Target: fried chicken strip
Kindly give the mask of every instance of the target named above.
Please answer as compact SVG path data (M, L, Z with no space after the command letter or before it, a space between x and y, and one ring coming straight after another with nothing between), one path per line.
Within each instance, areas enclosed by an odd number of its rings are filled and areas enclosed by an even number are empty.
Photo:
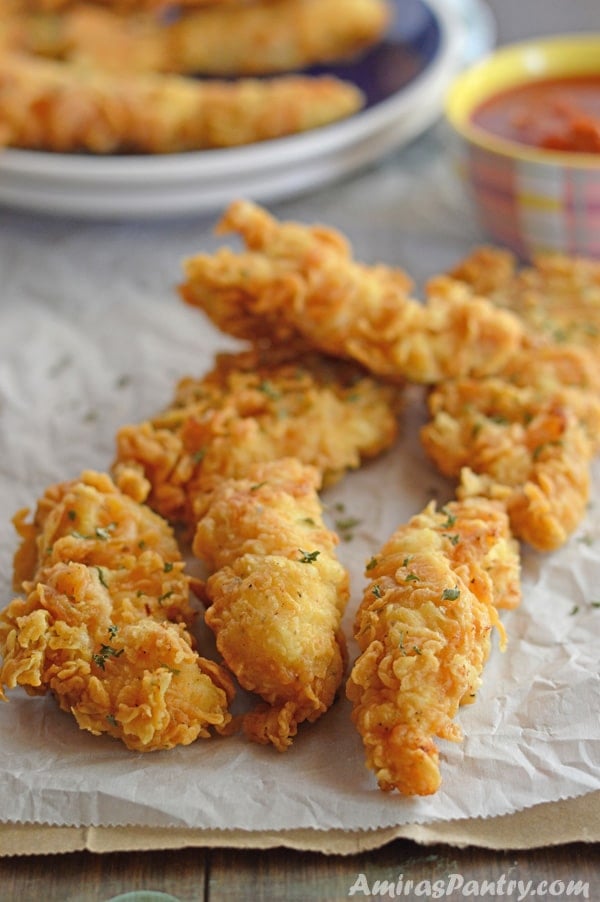
M220 8L224 6L243 7L255 2L276 3L278 0L92 0L85 6L113 12L133 14L148 13L158 16L166 16L179 15L182 10L187 10ZM27 21L28 16L35 15L64 14L78 8L82 5L82 0L1 0L2 10L6 15L21 16Z
M159 620L178 621L190 627L195 617L189 598L190 581L185 571L180 551L170 526L157 514L120 491L107 474L85 470L78 479L49 486L38 501L30 523L28 508L17 511L13 522L22 540L14 556L14 589L21 592L24 585L38 581L43 570L58 563L78 562L97 570L100 581L110 591L113 616L117 623L133 622L147 615Z
M92 0L92 5L104 8L135 12L146 10L151 11L163 11L171 9L220 6L242 6L255 0ZM10 0L10 7L26 11L58 11L65 10L80 4L81 0Z
M341 631L341 619L349 597L348 575L333 553L338 537L324 526L318 494L319 478L317 471L292 458L252 466L244 479L222 481L213 494L209 508L198 524L192 548L211 573L206 584L208 607L205 621L216 636L217 649L242 686L264 698L264 703L243 717L243 728L249 739L286 751L302 722L314 722L330 708L343 679L345 663L345 644Z
M429 383L464 374L483 376L501 368L523 341L523 329L517 317L482 298L473 297L469 289L456 283L453 291L443 296L431 294L424 305L410 297L411 281L406 272L381 265L368 266L353 261L348 241L337 231L321 226L306 226L292 222L279 223L263 209L249 201L236 201L229 206L218 226L218 233L239 232L247 248L240 254L225 246L212 255L199 254L185 261L181 296L189 305L200 308L223 331L254 342L268 340L275 344L301 339L326 353L356 360L379 376Z
M454 267L450 274L454 279L464 282L477 293L483 293L499 306L514 311L527 322L534 332L545 335L554 341L574 343L590 349L597 354L600 349L600 262L556 253L538 254L531 265L519 267L515 256L506 250L490 247L480 247Z
M503 506L479 498L452 502L438 511L434 503L397 530L367 566L366 575L369 581L355 619L355 635L360 651L345 689L353 705L352 718L364 743L367 767L373 771L383 791L397 790L406 795L428 795L436 792L441 782L438 750L435 737L460 742L463 734L455 718L460 705L473 703L481 681L483 668L490 651L490 634L495 625L505 639L496 608L515 606L520 601L518 547L511 534Z
M131 74L127 78L77 65L52 61L14 53L4 53L0 62L0 145L65 153L88 152L99 154L133 153L156 154L238 146L293 134L328 124L356 112L363 103L362 94L355 86L332 77L281 76L270 80L246 79L235 82L216 81L202 82L182 77L149 73Z
M507 379L496 377L483 380L463 379L440 384L429 395L428 403L431 419L422 429L420 435L423 448L443 474L460 479L457 496L484 495L503 501L506 506L514 533L540 551L549 551L561 546L581 521L589 499L591 459L600 446L600 395L573 387L557 387L549 390L548 373L540 369L540 380L536 386L534 372L536 355L530 355L532 383L528 385L515 384ZM520 375L524 379L528 371L525 367ZM516 359L513 371L519 372Z
M138 11L129 12L86 4L75 5L60 16L23 17L21 48L53 57L86 62L98 68L122 71L148 71L208 75L221 77L278 74L342 60L354 56L380 39L391 19L391 6L383 0L276 0L278 2L207 6L166 18Z
M189 600L189 580L169 526L156 514L119 492L107 475L86 470L80 479L50 487L39 501L32 523L25 523L26 511L19 512L14 521L23 540L15 556L15 584L23 592L0 613L0 696L5 699L4 690L22 686L30 695L51 692L62 709L73 714L79 726L96 734L107 733L121 740L128 748L139 751L166 749L211 735L211 728L224 732L231 720L229 706L234 691L231 679L222 667L196 653L187 628L194 616Z
M117 433L117 447L113 470L116 483L174 523L185 524L192 532L213 487L223 478L241 477L256 462L292 456L319 469L324 486L337 481L344 473L391 446L397 434L402 393L398 386L385 386L368 377L359 366L316 354L285 349L277 352L257 350L217 356L215 367L201 379L181 379L170 407L148 421L123 427Z

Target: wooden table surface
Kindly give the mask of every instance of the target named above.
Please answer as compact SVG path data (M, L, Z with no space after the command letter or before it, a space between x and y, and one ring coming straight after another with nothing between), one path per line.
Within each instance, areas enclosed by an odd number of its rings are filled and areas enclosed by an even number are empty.
M189 848L180 850L105 854L77 853L0 858L0 902L103 902L120 893L145 889L170 893L182 902L201 900L236 902L334 900L353 898L460 898L547 899L583 898L600 901L600 844L579 843L520 851L492 851L474 847L458 848L445 845L421 846L406 840L397 840L377 850L350 856L337 856L297 852L281 848L264 851ZM501 43L537 33L577 30L600 30L599 0L571 0L561 3L544 0L488 0L498 21L498 38Z
M600 844L575 844L522 851L493 851L470 847L461 849L445 845L421 846L406 840L397 840L377 850L350 856L325 856L318 853L302 853L281 848L261 851L186 849L175 851L104 854L77 853L54 856L26 856L0 859L0 901L10 902L104 902L117 894L145 889L171 894L182 902L261 902L310 902L332 902L348 898L353 886L353 898L386 898L423 899L502 898L509 902L519 899L581 899L600 900Z

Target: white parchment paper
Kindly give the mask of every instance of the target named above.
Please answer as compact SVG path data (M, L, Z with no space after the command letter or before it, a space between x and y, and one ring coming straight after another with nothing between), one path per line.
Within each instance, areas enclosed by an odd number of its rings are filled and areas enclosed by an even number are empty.
M593 503L579 529L564 548L550 556L523 551L523 606L502 616L510 641L503 655L495 645L476 704L459 713L466 740L462 744L440 743L443 783L436 797L412 800L380 792L364 764L361 742L350 722L350 704L342 698L320 722L302 729L291 749L283 755L236 737L203 741L167 752L136 755L109 738L86 734L48 698L31 698L17 689L0 708L0 820L10 823L31 822L59 825L143 825L258 831L306 828L358 830L510 813L538 803L579 796L600 788L600 693L598 635L600 616L600 505ZM9 519L21 506L32 506L48 484L77 476L83 468L108 469L118 426L149 416L167 403L179 376L206 372L216 351L237 346L175 297L183 256L222 244L211 233L216 217L157 224L82 223L3 212L0 219L0 602L11 601L11 559L17 544ZM273 209L276 216L337 225L351 238L359 260L405 266L418 281L447 267L482 239L460 204L449 166L440 153L443 131L350 183ZM353 594L346 621L347 631L364 585L363 566L393 530L434 496L442 502L452 496L453 485L439 477L423 456L415 433L424 415L421 391L413 390L397 447L324 494L332 526L336 503L359 522L351 541L343 542L338 552L351 571ZM598 499L600 467L595 464L593 496Z

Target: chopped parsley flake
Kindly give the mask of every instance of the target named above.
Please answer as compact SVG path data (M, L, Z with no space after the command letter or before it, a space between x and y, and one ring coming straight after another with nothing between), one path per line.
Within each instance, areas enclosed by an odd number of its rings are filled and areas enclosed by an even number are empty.
M459 598L460 594L460 590L457 586L453 588L448 588L443 591L442 596L442 600L455 600Z
M102 568L100 566L96 566L95 569L97 570L100 583L106 588L108 589L109 587L104 577L104 573Z
M260 391L264 393L268 397L274 400L280 399L281 394L278 390L274 388L272 384L267 381L262 381L258 387Z
M456 520L456 516L449 512L447 508L445 507L441 509L442 512L447 518L446 522L443 524L443 528L451 528L455 524Z
M450 534L446 533L445 532L444 537L448 539L453 546L455 546L459 543L460 539L460 535L458 534Z
M124 649L115 650L112 646L105 644L101 644L100 648L100 652L91 656L95 664L104 670L106 662L110 657L114 658L119 657L124 653Z
M301 549L298 549L301 555L300 562L305 563L311 563L315 562L320 554L320 551L316 551L308 552Z
M345 518L336 520L335 524L336 530L340 533L340 537L345 541L351 541L353 537L353 529L360 524L360 520L352 517Z

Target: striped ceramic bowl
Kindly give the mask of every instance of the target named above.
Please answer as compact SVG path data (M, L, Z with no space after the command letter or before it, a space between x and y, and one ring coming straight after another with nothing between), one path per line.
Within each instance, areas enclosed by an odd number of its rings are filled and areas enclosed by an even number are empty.
M586 78L598 79L598 128L600 132L600 34L585 34L533 40L503 47L460 74L451 86L446 103L446 116L457 139L459 166L482 226L491 239L511 249L525 260L540 252L557 251L576 256L600 258L600 153L542 149L494 134L473 122L473 113L489 100L533 81Z

